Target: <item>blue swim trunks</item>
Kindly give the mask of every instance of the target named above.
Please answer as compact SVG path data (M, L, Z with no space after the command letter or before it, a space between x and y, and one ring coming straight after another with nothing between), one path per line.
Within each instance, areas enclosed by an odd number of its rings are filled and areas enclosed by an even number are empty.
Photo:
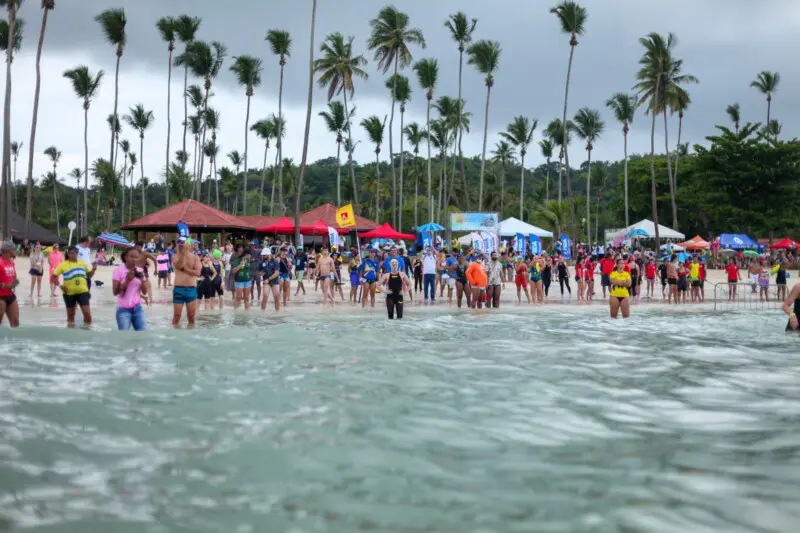
M185 287L175 286L173 289L173 303L178 305L183 304L188 304L194 302L197 298L197 291L196 287Z

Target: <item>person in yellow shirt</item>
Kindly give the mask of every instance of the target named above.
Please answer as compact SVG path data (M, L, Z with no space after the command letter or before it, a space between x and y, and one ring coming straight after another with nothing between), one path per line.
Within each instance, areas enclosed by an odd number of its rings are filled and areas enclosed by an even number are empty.
M61 276L61 282L58 286L62 291L67 313L67 325L74 325L76 310L76 305L80 307L83 316L84 324L88 325L92 323L92 317L90 307L90 301L89 284L96 271L97 263L93 264L91 270L84 260L78 260L78 247L72 246L67 250L66 257L54 270L52 276L54 280Z
M628 318L630 314L629 300L631 283L632 282L630 273L625 271L625 261L621 258L616 261L616 267L609 276L611 287L609 302L610 302L610 312L611 318L616 319L621 308L623 318Z

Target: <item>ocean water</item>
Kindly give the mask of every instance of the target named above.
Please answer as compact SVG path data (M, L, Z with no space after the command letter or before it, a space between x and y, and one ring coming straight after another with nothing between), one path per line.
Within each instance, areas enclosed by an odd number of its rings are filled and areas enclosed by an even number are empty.
M342 306L335 311L286 314L276 318L253 312L201 317L197 330L170 330L164 317L152 319L155 329L146 335L113 332L106 312L92 331L35 326L0 333L0 530L69 533L286 532L795 532L800 526L800 339L782 333L786 318L775 312L717 314L704 310L637 307L630 321L608 321L603 307L580 310L565 306L492 312L410 311L404 321L388 322L380 311L365 314ZM63 309L36 322L56 323Z

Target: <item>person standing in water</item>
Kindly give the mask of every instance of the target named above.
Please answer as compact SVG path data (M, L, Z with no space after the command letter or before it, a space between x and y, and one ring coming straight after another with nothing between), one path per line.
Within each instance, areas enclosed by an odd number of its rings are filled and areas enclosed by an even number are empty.
M783 312L789 316L789 320L785 330L788 332L800 332L800 325L798 322L798 317L800 314L800 283L796 283L790 292L783 305Z
M31 277L31 285L29 299L33 299L34 288L37 288L37 297L41 299L41 283L43 275L44 263L44 256L43 256L40 243L36 242L29 257L30 266L29 273Z
M304 277L308 261L308 257L305 252L304 248L300 248L294 258L295 268L295 275L298 285L295 294L296 297L302 289L302 291L305 296L306 292L304 285Z
M166 250L162 250L156 257L157 266L158 284L159 289L163 288L166 289L168 285L168 281L170 264L170 258Z
M391 321L396 314L398 319L403 319L403 309L404 305L403 294L408 291L411 282L404 272L399 271L400 262L395 258L390 260L390 271L383 275L381 282L384 292L386 292L386 302L388 317Z
M243 245L238 244L236 250L231 260L231 269L234 291L234 308L238 309L239 305L244 301L244 305L246 310L250 308L250 300L252 284L250 276L250 255L246 253Z
M14 290L18 284L15 264L16 248L13 242L6 242L2 244L0 260L0 324L5 316L8 316L8 321L11 328L17 328L19 325L19 305Z
M146 323L145 314L141 305L141 294L148 289L143 283L143 271L136 266L139 252L134 249L129 248L122 251L121 258L122 264L115 269L112 274L112 292L117 298L116 321L119 331L129 331L132 326L135 331L146 331Z
M616 319L621 308L623 318L628 318L630 314L629 298L630 296L630 289L632 282L632 278L631 274L625 271L625 261L618 258L615 270L609 274L610 290L610 315L612 319Z
M334 261L328 254L328 250L322 247L317 266L322 285L323 299L323 305L327 305L329 297L332 306L335 305L334 286L336 278Z
M482 257L469 264L466 272L466 276L470 286L472 294L471 299L471 308L475 308L482 309L483 303L488 283L488 277L483 264L483 259Z
M266 247L261 251L262 259L260 266L260 271L262 275L263 285L261 304L261 309L265 311L270 295L273 295L274 307L276 312L280 310L280 300L281 302L280 287L281 283L280 276L280 263L271 253L270 248Z
M502 285L502 277L503 267L501 263L499 262L497 252L491 252L491 259L486 268L487 274L487 307L499 309Z
M92 324L92 316L90 306L89 284L96 271L97 265L93 264L92 269L82 260L78 260L78 247L73 246L68 249L65 260L60 263L53 273L56 278L63 276L63 280L59 286L63 294L63 298L67 311L67 322L70 327L75 324L76 305L80 307L85 325Z
M63 256L59 249L59 245L57 243L52 246L52 249L48 257L49 275L49 281L51 293L51 298L55 296L55 290L60 284L58 276L54 276L54 271L63 260Z
M187 314L187 322L190 327L194 326L197 307L197 288L196 281L201 273L201 266L200 259L192 252L191 239L187 237L180 237L178 241L178 251L174 257L175 277L173 291L173 326L178 327L185 306Z

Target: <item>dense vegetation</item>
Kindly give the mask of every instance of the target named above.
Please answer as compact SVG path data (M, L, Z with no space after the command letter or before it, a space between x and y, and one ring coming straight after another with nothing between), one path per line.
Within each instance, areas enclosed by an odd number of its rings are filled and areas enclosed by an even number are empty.
M185 78L183 94L176 98L166 92L168 133L160 180L147 179L141 158L148 131L156 117L140 103L119 111L116 69L114 108L105 121L110 141L108 158L86 152L83 168L74 168L64 178L58 147L35 150L37 86L26 177L17 175L17 161L24 143L9 140L10 91L5 98L3 161L3 195L0 210L8 206L62 234L68 221L83 213L87 230L113 230L125 222L184 198L196 198L236 214L292 214L329 201L341 204L353 202L360 214L406 229L431 219L443 222L450 210L481 210L516 216L583 240L599 240L605 230L647 217L691 234L712 235L733 229L761 236L793 233L799 220L792 210L799 200L797 172L800 142L779 140L781 125L771 117L771 102L780 80L778 73L761 72L751 85L767 98L766 126L740 122L738 103L727 107L734 129L721 127L701 145L690 147L681 140L682 121L692 102L687 87L699 80L683 71L683 60L675 57L675 35L650 34L639 40L643 51L631 91L611 95L606 105L616 127L607 124L599 110L584 107L570 114L568 95L573 56L587 28L588 12L575 1L565 1L550 9L570 46L563 112L546 123L526 116L513 117L494 145L489 143L488 127L492 87L502 74L500 42L472 39L479 22L459 11L443 22L460 60L458 95L437 94L438 60L415 57L426 46L423 31L410 25L408 15L388 5L373 18L367 44L379 73L387 75L387 117L359 117L354 104L358 80L368 78L368 59L357 52L356 38L334 33L314 42L314 14L311 19L312 83L327 89L328 107L319 117L311 117L311 87L303 157L299 164L283 157L281 143L287 127L282 112L284 66L294 58L291 34L278 28L267 31L266 41L276 61L268 74L281 79L277 113L251 121L249 102L266 74L262 59L248 55L230 57L223 43L197 40L201 19L192 16L162 17L154 25L166 45L171 67L168 72ZM249 110L241 125L252 134L224 157L217 141L221 113L213 107L213 86L222 69L228 67L244 90ZM106 82L105 73L80 66L63 73L86 112L84 132L98 124L91 103ZM95 18L120 64L127 44L126 16L123 9L107 9ZM0 47L6 50L7 66L20 46L23 26L17 16L18 2L2 0L10 18L0 22ZM637 111L642 109L651 121L651 153L627 157L627 133ZM336 156L305 164L310 123L327 128L337 145ZM486 101L472 103L473 114L461 96L462 68L475 68L484 78ZM603 135L618 135L623 161L594 161L593 146ZM417 97L427 99L428 118L424 124L405 123L405 107L417 86ZM668 139L668 114L678 116L677 142L656 153L656 130L663 117L663 139ZM461 149L463 136L474 133L484 136L481 156L465 157ZM32 175L32 159L43 152L54 168L38 181ZM44 42L48 12L55 8L53 0L43 0L39 50ZM549 163L528 169L525 157L535 148ZM352 127L363 128L371 145L358 147L352 140ZM5 237L8 223L0 216ZM531 147L536 130L539 143ZM413 80L402 73L410 68Z

